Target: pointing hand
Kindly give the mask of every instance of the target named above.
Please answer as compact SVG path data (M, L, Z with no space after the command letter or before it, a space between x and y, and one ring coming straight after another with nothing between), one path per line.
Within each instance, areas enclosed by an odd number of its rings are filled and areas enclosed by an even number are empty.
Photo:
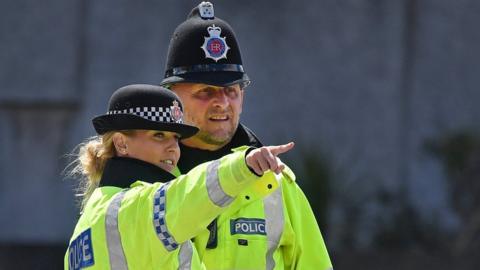
M292 142L286 144L273 146L266 146L250 151L246 157L246 163L256 174L261 175L265 172L269 170L273 171L277 174L281 173L285 167L283 163L277 156L280 154L290 151L294 147L294 143Z

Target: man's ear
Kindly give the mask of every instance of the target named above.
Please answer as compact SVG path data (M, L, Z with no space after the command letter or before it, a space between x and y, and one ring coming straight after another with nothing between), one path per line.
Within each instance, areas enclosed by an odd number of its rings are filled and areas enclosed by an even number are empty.
M128 156L127 141L126 135L123 134L119 132L115 132L112 137L112 140L116 151L119 157L120 156Z
M243 109L243 105L244 95L245 92L242 88L240 91L240 98L239 96L240 100L240 109L239 113L241 114Z

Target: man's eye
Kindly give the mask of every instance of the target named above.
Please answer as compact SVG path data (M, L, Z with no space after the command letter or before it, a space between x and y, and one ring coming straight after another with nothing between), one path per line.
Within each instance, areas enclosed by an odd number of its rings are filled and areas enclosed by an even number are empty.
M196 92L194 95L194 97L204 99L202 98L207 98L211 97L213 92L208 90L203 90Z
M228 87L224 90L226 94L226 95L231 98L236 98L238 96L238 92L237 89L236 89L232 87Z

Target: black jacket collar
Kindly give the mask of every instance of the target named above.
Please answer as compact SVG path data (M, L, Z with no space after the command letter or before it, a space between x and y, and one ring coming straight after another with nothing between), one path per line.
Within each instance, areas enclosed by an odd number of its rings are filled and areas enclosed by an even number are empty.
M123 188L127 188L136 181L138 180L150 183L159 182L167 182L175 178L172 174L150 163L138 159L119 157L114 157L107 161L100 183L100 186L113 186Z
M180 143L181 155L180 161L177 165L181 173L186 173L194 167L202 163L209 161L218 159L230 153L231 153L231 149L245 145L250 146L256 147L260 147L263 145L260 141L252 131L240 123L231 141L226 145L220 149L213 151L199 149L186 146Z

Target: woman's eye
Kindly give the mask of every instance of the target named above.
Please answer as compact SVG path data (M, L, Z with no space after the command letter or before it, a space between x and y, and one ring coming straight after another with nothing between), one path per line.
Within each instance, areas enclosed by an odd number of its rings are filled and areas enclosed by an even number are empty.
M164 138L165 136L166 135L162 132L158 132L157 134L156 132L154 136L157 138Z

